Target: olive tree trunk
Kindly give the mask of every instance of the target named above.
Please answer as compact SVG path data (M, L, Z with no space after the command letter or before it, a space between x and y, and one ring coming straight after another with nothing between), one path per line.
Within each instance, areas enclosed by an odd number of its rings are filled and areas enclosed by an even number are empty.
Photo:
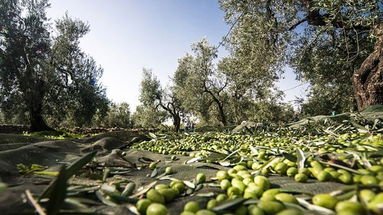
M181 120L180 116L178 115L180 114L174 114L173 117L173 124L175 132L178 132L180 128Z
M376 30L375 35L378 37L375 45L374 50L364 61L359 69L355 71L353 77L353 81L354 93L357 104L358 110L362 110L369 106L383 104L383 22Z
M43 102L45 94L44 81L40 79L37 79L34 86L34 90L32 87L26 89L28 89L25 93L25 98L29 114L30 126L30 131L34 132L39 131L54 131L54 129L48 126L45 121L43 117L42 111L43 109Z

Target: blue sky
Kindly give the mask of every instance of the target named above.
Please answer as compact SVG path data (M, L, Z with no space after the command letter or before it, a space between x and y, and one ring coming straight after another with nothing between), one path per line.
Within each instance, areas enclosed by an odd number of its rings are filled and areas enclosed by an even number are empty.
M51 7L48 11L48 15L52 20L62 17L67 11L70 16L78 18L89 23L92 31L81 40L81 46L85 52L92 56L105 69L101 81L107 89L107 95L113 102L129 102L133 111L138 104L139 86L142 76L142 68L151 68L162 84L166 85L177 67L177 61L189 51L192 43L206 37L211 44L217 45L229 29L224 20L224 13L219 9L218 0L115 0L111 1L101 0L51 0ZM289 70L278 85L282 89L288 89L299 84L295 79L295 75ZM303 95L306 87L300 87L286 92L286 101L293 100L297 96ZM225 50L221 49L218 55L223 56L227 54Z

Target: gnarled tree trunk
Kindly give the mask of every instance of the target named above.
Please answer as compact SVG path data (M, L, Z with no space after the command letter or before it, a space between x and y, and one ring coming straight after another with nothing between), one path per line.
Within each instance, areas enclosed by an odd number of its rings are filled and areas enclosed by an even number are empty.
M178 132L180 128L181 120L181 119L179 115L180 114L174 114L173 117L173 123L175 132Z
M26 90L27 92L25 98L26 101L30 119L30 131L34 132L39 131L53 131L55 130L48 126L44 120L42 115L43 101L45 95L44 84L45 84L43 80L39 79L37 79L35 84L35 88Z
M353 81L354 93L357 104L359 110L362 110L369 106L374 105L383 104L383 24L382 22L375 31L375 35L378 37L375 45L374 50L364 61L359 69L355 71L353 77Z

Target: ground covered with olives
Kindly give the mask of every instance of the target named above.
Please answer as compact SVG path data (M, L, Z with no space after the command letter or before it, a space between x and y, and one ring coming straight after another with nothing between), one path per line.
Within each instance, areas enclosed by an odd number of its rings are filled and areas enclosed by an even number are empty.
M180 134L164 133L129 133L119 132L68 140L35 139L15 136L12 142L19 139L18 147L13 146L10 150L3 146L0 152L0 175L3 181L0 185L0 209L6 214L27 214L36 211L40 214L136 214L159 215L176 214L191 215L230 214L243 215L338 214L344 215L383 214L383 141L381 130L369 127L363 129L356 126L344 128L337 126L330 129L306 131L292 129L243 131L238 133L224 132L193 132ZM4 138L0 145L7 146L9 138ZM28 145L21 141L29 141Z
M382 153L383 141L380 133L359 132L340 134L331 133L324 135L290 135L286 133L266 136L246 135L231 135L219 133L192 134L170 140L159 138L137 144L133 147L166 154L178 154L187 155L192 158L187 162L200 162L211 163L223 166L230 169L217 171L215 177L209 179L222 189L217 193L204 205L199 204L190 209L190 205L197 205L193 202L186 203L182 214L313 214L383 214L383 164ZM297 183L290 182L287 186L275 178L288 177Z

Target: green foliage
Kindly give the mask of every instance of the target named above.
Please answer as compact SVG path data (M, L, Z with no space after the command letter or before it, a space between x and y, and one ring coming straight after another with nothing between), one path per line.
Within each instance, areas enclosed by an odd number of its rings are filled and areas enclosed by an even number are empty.
M225 66L229 78L236 71L241 71L239 76L234 76L233 80L246 88L254 84L261 87L259 92L267 91L279 77L281 70L286 64L294 68L299 79L310 83L311 87L308 101L304 103L305 114L313 114L324 113L330 110L341 111L352 109L354 105L352 79L353 72L360 67L362 62L372 52L374 43L373 32L382 20L381 1L370 0L366 1L359 1L355 0L341 1L316 0L312 1L289 1L269 0L253 1L231 0L220 0L221 7L225 12L225 17L228 23L234 25L233 29L227 39L227 46L231 52L228 62L233 61ZM238 92L245 95L244 90L239 88Z
M59 126L63 120L70 118L76 126L82 126L90 123L92 117L97 110L107 105L108 101L106 98L105 91L98 81L102 74L102 69L98 67L93 59L82 52L79 46L79 39L89 31L89 26L79 20L72 19L67 15L56 21L57 36L52 36L52 26L45 14L46 9L49 5L48 0L30 1L15 1L5 0L0 9L0 21L2 25L0 31L0 99L2 112L18 115L28 114L32 130L50 129L46 125L42 116L46 114L51 125Z
M24 136L38 137L42 137L46 138L59 140L72 139L76 139L84 137L84 135L80 134L76 134L68 133L60 131L43 131L39 132L32 132L28 133L28 132L23 133Z
M96 113L96 114L93 119L92 125L96 127L104 127L111 128L115 127L122 128L131 128L133 121L132 123L130 108L128 103L122 102L124 103L116 104L114 103L110 104L108 112L104 115L100 112Z
M226 94L224 90L227 85L226 79L220 72L216 70L216 67L213 61L216 57L216 48L208 44L207 40L205 39L193 44L192 47L193 55L188 54L179 60L179 65L174 76L175 89L175 93L181 100L183 108L188 112L192 113L201 117L205 121L209 121L212 117L226 126L227 122L225 108Z
M162 94L160 83L158 79L153 75L152 71L147 69L143 69L143 78L141 82L140 89L140 95L139 99L142 104L146 106L151 105L156 105L157 100L161 98Z
M140 91L140 102L143 105L136 110L136 125L140 127L156 127L168 118L172 119L175 131L179 131L181 120L181 114L183 110L181 106L181 100L176 93L175 86L167 89L162 88L159 81L155 75L149 69L143 69L143 78L141 82ZM156 113L160 115L157 117L153 116ZM150 114L146 116L141 114Z
M354 100L352 94L352 92L344 90L341 86L334 86L328 85L322 86L313 85L309 93L307 101L300 101L301 110L301 114L305 116L324 115L329 115L333 112L338 113L348 112L354 109ZM349 86L344 86L347 88L351 88L350 84Z
M156 128L160 126L162 122L164 122L167 117L166 112L158 110L156 107L139 105L134 113L132 117L134 125L134 127L147 128Z
M48 168L47 166L42 166L38 164L31 164L30 167L27 166L23 164L17 164L17 167L16 167L19 173L22 174L26 175L31 174L34 172L38 171L42 171Z

